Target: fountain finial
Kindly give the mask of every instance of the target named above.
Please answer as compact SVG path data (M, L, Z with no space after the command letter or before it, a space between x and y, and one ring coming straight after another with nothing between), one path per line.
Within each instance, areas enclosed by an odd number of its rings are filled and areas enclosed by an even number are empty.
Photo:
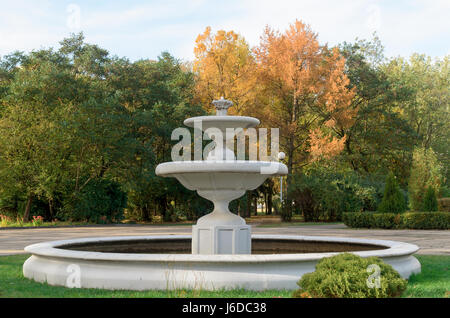
M227 109L233 105L233 102L229 100L224 99L223 95L219 100L215 100L211 103L215 106L216 110L216 115L221 116L226 116L227 114Z

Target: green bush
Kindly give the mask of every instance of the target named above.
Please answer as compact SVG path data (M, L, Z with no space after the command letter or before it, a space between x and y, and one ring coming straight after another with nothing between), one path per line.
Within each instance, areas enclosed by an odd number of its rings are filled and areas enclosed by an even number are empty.
M337 172L330 168L312 167L303 173L294 175L292 184L289 188L289 195L293 199L296 212L303 214L305 222L330 221L337 221L341 220L343 211L354 211L375 210L382 197L382 192L384 185L384 180L372 177L363 177L352 171L345 171Z
M400 214L390 213L355 212L347 212L343 214L343 220L344 224L352 228L372 228L395 229L441 229L445 230L450 228L450 213L444 212L408 212Z
M423 211L438 211L438 204L436 194L434 189L432 186L428 186L424 199L423 204Z
M450 212L450 197L444 197L437 200L438 202L438 207L439 211L445 211Z
M317 264L315 272L304 274L298 282L300 289L294 292L293 297L303 297L307 295L320 298L383 298L400 296L406 288L407 281L401 278L399 274L390 266L377 257L364 258L350 253L343 253L335 256L321 259ZM369 269L372 264L378 265L380 272L380 283L379 287L374 286L370 288L368 283L369 277L375 272Z
M119 184L114 181L106 179L93 179L88 183L76 197L70 197L66 198L63 205L64 207L58 215L58 218L75 221L85 221L99 223L105 223L113 221L120 221L123 217L123 212L127 202L127 198L126 193L122 191Z
M378 208L378 212L393 213L401 213L405 211L407 207L406 202L400 190L399 186L393 173L391 171L387 177L383 198Z

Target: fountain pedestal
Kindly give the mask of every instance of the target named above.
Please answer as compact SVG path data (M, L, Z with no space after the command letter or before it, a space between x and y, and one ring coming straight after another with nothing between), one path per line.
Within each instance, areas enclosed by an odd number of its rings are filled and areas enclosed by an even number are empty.
M251 254L251 228L246 224L244 219L230 212L228 208L229 202L240 197L245 194L245 191L239 190L199 190L198 194L214 203L214 208L213 212L199 219L197 225L193 226L192 235L192 254Z
M194 225L192 232L192 254L207 254L211 255L218 254L251 254L251 231L250 226L246 225L236 226L228 226L218 225L208 226Z

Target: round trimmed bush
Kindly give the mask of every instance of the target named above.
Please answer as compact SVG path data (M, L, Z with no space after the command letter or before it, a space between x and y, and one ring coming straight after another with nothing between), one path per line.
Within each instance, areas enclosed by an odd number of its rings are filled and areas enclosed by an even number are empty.
M335 256L321 259L317 264L315 272L304 274L298 282L300 289L293 293L293 297L300 298L307 296L322 298L384 298L400 296L406 288L407 281L400 276L397 271L377 257L364 258L350 253L343 253ZM371 278L375 274L373 270L368 270L372 266L380 268L379 277L379 286L370 286L375 283Z

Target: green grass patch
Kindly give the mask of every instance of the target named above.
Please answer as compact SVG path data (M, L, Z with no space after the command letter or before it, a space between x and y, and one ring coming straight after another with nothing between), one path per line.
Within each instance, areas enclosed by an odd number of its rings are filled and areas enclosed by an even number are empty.
M418 297L437 298L450 297L450 256L432 255L416 255L422 266L422 272L419 274L412 275L409 279L408 285L406 290L401 297Z
M29 255L15 255L11 256L0 256L0 297L20 297L25 298L30 297L75 298L79 297L88 298L187 298L262 298L285 297L290 297L292 291L285 291L271 290L260 292L241 290L219 290L215 291L193 290L175 290L171 291L167 290L159 291L115 291L95 289L71 289L63 287L52 286L35 282L24 277L22 273L22 265Z
M292 291L286 291L271 290L260 292L241 290L221 290L215 291L193 290L158 291L113 291L94 289L71 289L63 287L50 286L46 284L41 284L25 278L22 273L22 265L29 255L0 256L0 297L57 297L118 298L176 298L180 297L197 298L195 297L208 298L214 297L225 298L256 298L291 297ZM405 297L431 297L436 298L449 297L450 285L450 275L449 271L450 263L450 256L438 256L416 255L422 265L422 273L412 276L409 281L407 289L402 296Z

